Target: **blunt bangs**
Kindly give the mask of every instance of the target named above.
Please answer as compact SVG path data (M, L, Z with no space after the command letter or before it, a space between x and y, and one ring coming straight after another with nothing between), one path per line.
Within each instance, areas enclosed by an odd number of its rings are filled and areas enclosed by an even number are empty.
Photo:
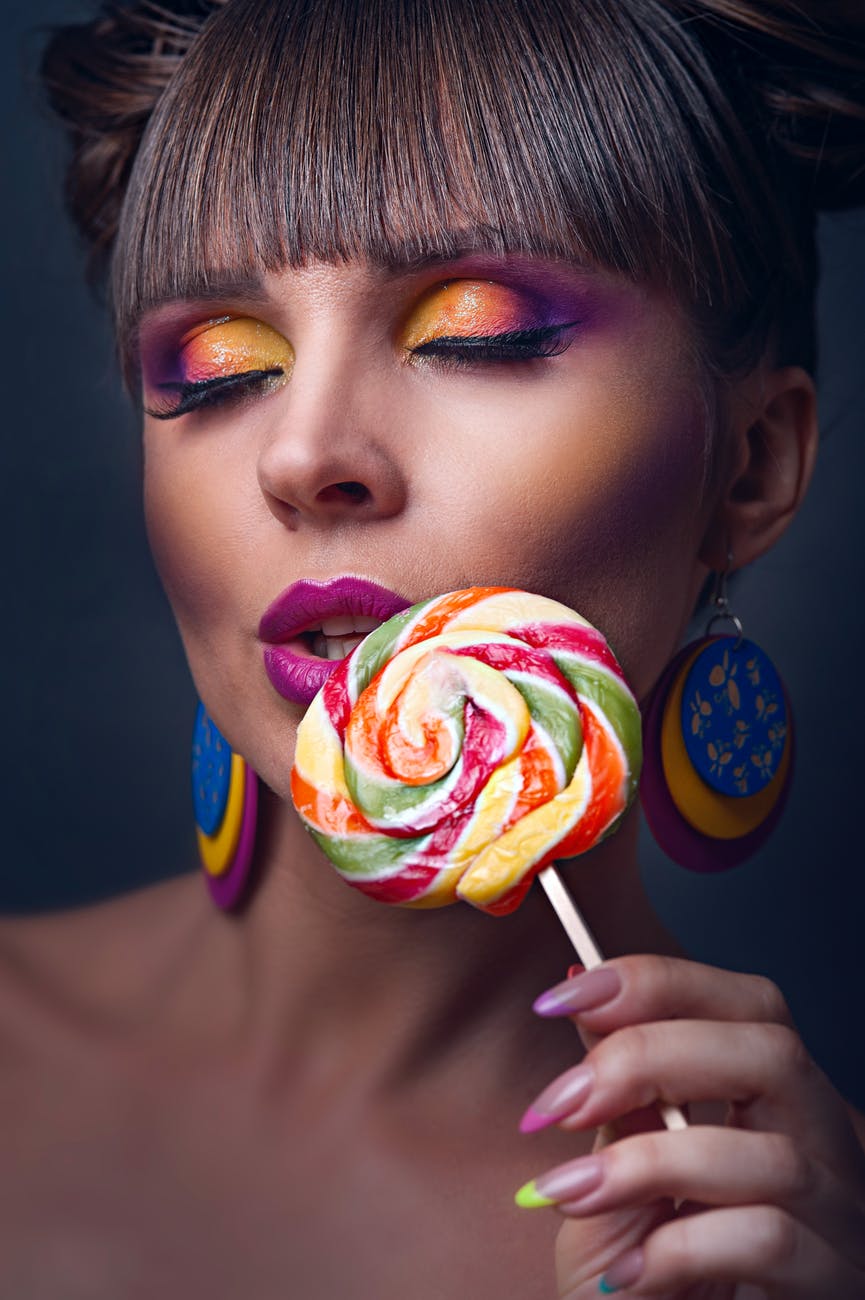
M394 268L476 247L585 261L674 291L695 313L732 324L741 341L744 320L765 309L768 286L777 272L754 241L778 201L746 128L732 112L704 51L656 0L620 4L591 0L231 0L208 20L153 113L133 169L113 259L112 286L119 347L127 382L134 382L136 325L143 311L164 300L206 293L222 283L317 260L359 259ZM789 277L794 251L775 247ZM762 288L753 267L763 265Z

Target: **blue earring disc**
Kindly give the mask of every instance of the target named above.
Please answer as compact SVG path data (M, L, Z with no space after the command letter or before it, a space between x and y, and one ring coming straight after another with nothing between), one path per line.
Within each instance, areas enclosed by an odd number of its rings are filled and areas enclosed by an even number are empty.
M196 717L192 746L192 779L194 812L197 824L205 835L214 835L222 822L228 801L232 753L230 747L206 712L203 705L199 704Z
M744 798L754 795L766 787L778 771L787 739L788 723L784 690L777 672L768 656L751 641L724 636L709 641L690 668L683 690L681 710L681 729L688 757L701 779L712 789L727 797Z

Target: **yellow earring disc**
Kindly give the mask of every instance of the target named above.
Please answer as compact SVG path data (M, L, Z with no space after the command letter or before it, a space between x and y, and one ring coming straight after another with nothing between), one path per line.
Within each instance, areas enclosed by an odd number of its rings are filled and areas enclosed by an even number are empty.
M199 851L203 867L211 876L219 876L227 870L233 860L238 844L243 816L246 776L244 760L236 752L232 754L227 803L222 822L214 835L206 835L200 828L196 828Z
M740 798L722 795L709 787L696 772L688 756L681 730L681 708L684 685L691 667L703 647L698 645L693 655L689 657L677 674L664 709L661 730L661 757L665 780L674 804L683 818L698 832L716 839L737 839L753 831L768 817L784 788L790 761L791 743L788 735L778 769L771 781L758 793Z

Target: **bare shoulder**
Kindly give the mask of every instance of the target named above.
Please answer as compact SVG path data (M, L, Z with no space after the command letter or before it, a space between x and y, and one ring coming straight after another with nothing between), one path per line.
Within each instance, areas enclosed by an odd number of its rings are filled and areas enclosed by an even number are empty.
M35 1001L62 1001L70 1011L110 1016L113 1010L132 1005L153 986L174 954L181 952L205 913L200 883L194 875L185 875L84 907L23 917L0 917L0 1011L28 996Z

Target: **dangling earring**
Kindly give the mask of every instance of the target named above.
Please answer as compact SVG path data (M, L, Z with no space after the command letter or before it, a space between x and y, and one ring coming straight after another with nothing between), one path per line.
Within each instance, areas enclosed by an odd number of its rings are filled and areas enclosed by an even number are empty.
M765 652L744 637L740 619L729 610L727 579L732 556L728 554L728 568L717 575L712 601L715 608L703 637L683 648L663 672L644 709L644 760L640 786L641 801L648 825L662 850L682 867L699 872L718 872L735 866L754 854L770 834L781 815L791 781L793 764L793 728L790 702L777 671ZM713 634L713 628L722 621L733 625L734 633Z
M212 897L221 909L230 910L240 902L250 871L254 850L258 795L258 777L242 758L232 751L203 706L199 703L192 744L192 786L198 848L207 883Z

